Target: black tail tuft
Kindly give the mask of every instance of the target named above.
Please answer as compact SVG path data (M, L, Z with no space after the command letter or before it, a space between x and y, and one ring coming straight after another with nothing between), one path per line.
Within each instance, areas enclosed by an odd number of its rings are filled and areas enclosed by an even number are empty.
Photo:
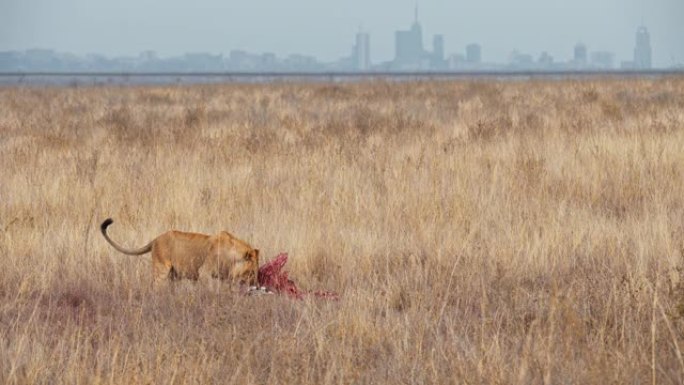
M100 227L102 232L105 232L107 227L113 223L113 221L111 218L107 218L101 225Z

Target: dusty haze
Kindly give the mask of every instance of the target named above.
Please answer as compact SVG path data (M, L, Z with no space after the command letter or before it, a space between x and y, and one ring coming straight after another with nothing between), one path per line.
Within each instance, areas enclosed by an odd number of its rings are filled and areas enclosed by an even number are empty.
M315 55L322 60L334 60L349 53L356 32L361 28L371 33L372 57L374 62L390 60L394 53L394 31L407 28L413 20L414 0L385 0L370 2L359 0L341 2L306 0L287 2L274 0L240 1L201 0L190 3L178 0L164 1L108 1L66 0L58 2L46 0L19 1L3 0L0 15L0 50L39 48L49 48L81 54L96 52L108 55L128 55L151 49L162 55L176 55L188 52L228 53L232 48L258 52L273 52L282 56L292 53ZM604 0L600 1L524 0L515 1L497 0L459 2L419 1L420 19L424 29L426 45L430 44L432 34L439 33L446 35L446 53L462 52L466 44L476 42L483 46L483 60L505 62L510 52L515 49L537 56L545 50L561 61L569 59L576 42L584 42L590 50L607 50L615 53L617 62L632 59L635 29L643 21L651 32L654 66L663 67L684 61L684 25L676 20L684 14L684 2L677 0Z

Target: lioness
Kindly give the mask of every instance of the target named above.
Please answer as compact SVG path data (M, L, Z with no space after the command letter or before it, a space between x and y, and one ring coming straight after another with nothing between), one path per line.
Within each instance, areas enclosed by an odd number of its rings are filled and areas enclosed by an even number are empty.
M229 279L240 284L257 285L257 277L259 266L259 250L253 248L245 242L224 231L215 235L211 235L174 231L165 232L141 248L133 250L123 248L110 239L106 231L108 226L114 222L109 217L100 226L103 236L116 250L129 255L141 255L152 251L152 268L155 286L164 281L186 278L193 280L208 277L222 279Z

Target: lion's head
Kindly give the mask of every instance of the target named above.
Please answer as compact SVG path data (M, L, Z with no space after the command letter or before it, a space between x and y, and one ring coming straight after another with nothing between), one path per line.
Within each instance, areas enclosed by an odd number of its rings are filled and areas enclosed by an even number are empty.
M232 279L236 282L250 286L254 286L258 285L259 254L259 249L251 249L244 252L242 259L236 262L233 266L231 273Z

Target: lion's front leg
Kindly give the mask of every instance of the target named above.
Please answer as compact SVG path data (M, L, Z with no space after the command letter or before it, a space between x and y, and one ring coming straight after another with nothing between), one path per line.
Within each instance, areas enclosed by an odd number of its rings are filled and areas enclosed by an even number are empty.
M204 263L198 270L198 282L204 287L214 291L218 290L220 287L220 281L218 278L216 271L211 268Z

